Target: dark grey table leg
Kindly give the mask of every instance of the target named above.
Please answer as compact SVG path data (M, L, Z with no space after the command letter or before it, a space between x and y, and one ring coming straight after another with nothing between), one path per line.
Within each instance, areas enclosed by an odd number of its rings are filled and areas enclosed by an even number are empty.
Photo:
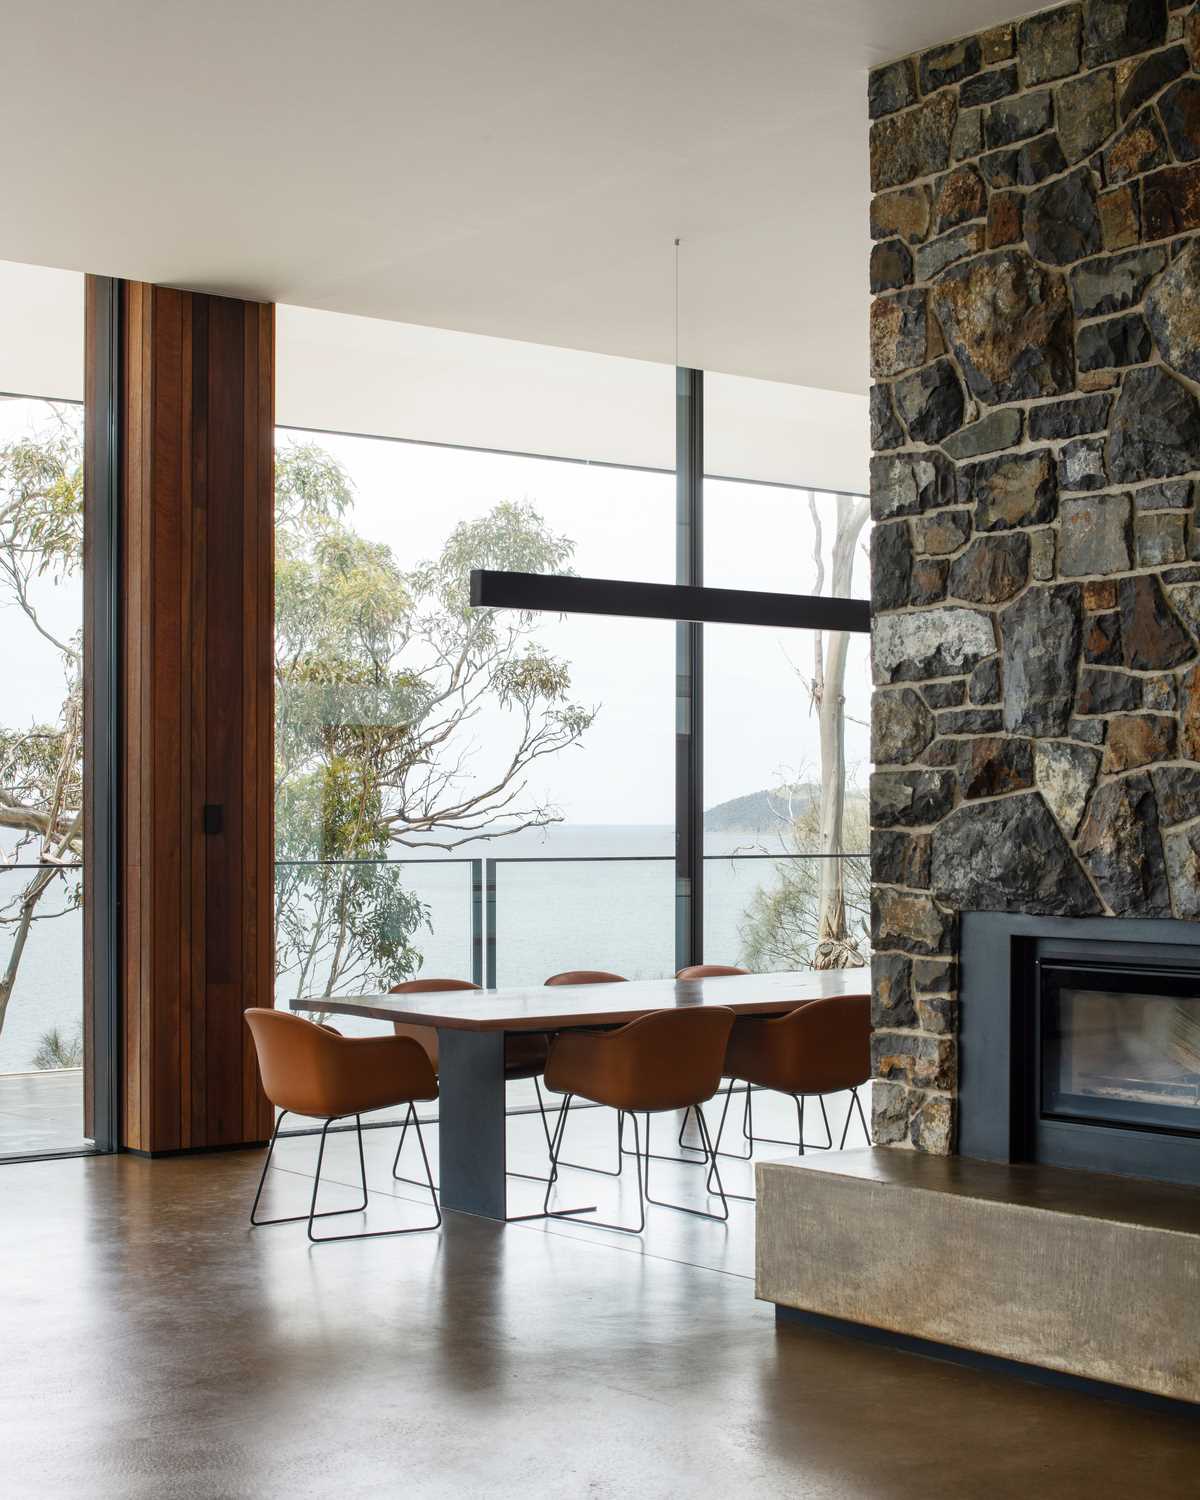
M442 1208L502 1220L507 1215L505 1087L504 1064L505 1039L503 1031L475 1031L439 1028L439 1122L440 1196Z

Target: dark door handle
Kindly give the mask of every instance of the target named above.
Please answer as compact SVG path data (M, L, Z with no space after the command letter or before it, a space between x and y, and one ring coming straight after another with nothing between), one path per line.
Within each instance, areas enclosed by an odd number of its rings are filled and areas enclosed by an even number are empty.
M223 804L205 804L203 808L203 831L205 835L220 835L223 831Z

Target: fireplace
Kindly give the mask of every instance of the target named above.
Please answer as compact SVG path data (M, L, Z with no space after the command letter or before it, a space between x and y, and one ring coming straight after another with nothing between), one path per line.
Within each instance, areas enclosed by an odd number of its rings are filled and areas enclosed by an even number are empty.
M1114 965L1087 966L1050 959L1039 961L1040 1120L1048 1124L1068 1120L1191 1134L1200 1133L1200 985L1192 974Z
M1009 1161L1030 1161L1200 1185L1200 950L1194 925L1172 921L1078 920L982 913L964 915L962 938L962 1093L961 1148L964 1154Z

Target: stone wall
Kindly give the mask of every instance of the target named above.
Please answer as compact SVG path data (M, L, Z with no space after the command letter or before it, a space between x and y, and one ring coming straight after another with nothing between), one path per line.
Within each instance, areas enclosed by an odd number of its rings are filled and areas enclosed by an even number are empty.
M871 305L874 672L872 826L876 1139L939 1152L953 1150L957 1071L956 922L963 909L1084 915L1200 917L1200 464L1200 4L1147 0L1081 0L878 69L870 77L872 208Z

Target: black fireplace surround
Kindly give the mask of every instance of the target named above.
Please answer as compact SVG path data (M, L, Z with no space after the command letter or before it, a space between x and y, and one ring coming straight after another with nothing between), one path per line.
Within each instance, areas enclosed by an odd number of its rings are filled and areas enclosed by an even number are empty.
M1200 928L1185 921L1102 918L1069 919L988 912L962 915L960 1151L967 1156L1000 1161L1031 1161L1200 1186Z

